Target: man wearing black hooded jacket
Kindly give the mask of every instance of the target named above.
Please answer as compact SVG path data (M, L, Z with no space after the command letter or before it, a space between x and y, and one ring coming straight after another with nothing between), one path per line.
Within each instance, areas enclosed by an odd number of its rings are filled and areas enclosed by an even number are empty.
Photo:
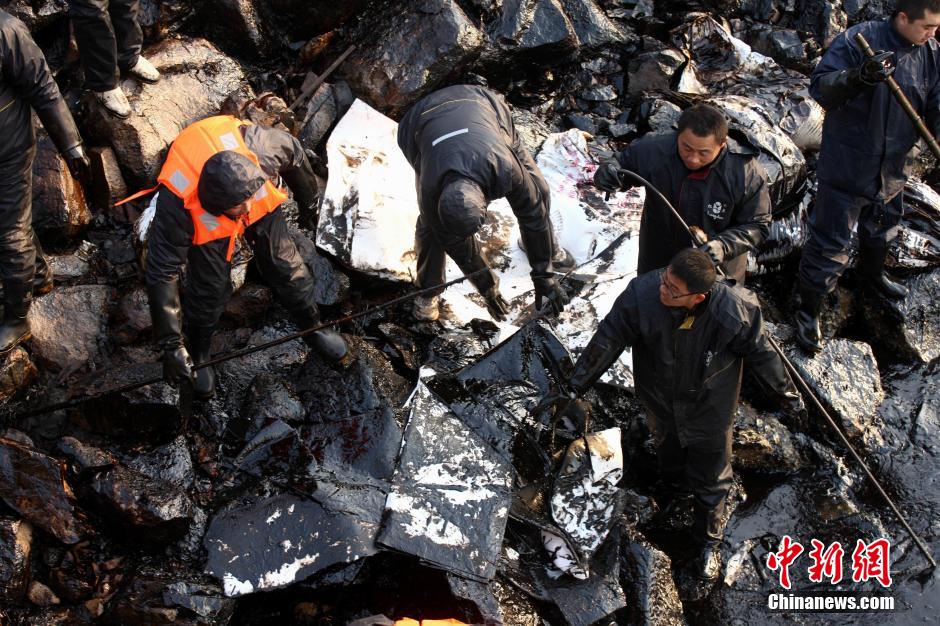
M815 353L822 349L819 318L825 296L834 289L848 262L853 229L858 235L858 269L864 284L888 299L904 299L908 289L885 274L886 252L897 234L903 211L903 189L919 151L919 133L885 82L891 75L936 138L940 132L940 46L934 37L940 23L940 0L899 0L896 12L888 19L859 23L835 38L811 76L810 93L826 110L817 174L819 183L799 270L800 304L796 313L797 339L806 352ZM877 53L876 58L868 59L854 38L860 32Z
M236 238L243 235L253 250L260 272L298 325L307 329L320 321L314 297L314 281L289 234L283 212L279 207L280 179L286 182L299 206L301 224L316 224L317 183L300 143L288 133L274 128L240 122L226 115L205 119L184 130L174 143L161 172L155 215L149 231L145 274L155 337L164 351L164 375L169 381L192 378L196 398L207 399L215 393L215 377L210 367L193 371L190 353L197 364L210 360L211 337L231 292L231 256ZM304 336L308 344L333 363L344 365L352 358L344 340L337 332L323 330ZM183 266L187 264L187 282L181 317L178 281ZM184 171L188 162L202 158L211 154L195 172ZM217 229L223 229L223 237L211 238ZM198 125L203 132L186 132ZM208 140L217 147L205 147Z
M583 395L628 347L632 346L636 394L646 409L647 421L655 442L663 481L675 492L690 490L694 498L694 538L702 550L695 567L700 578L713 581L721 570L718 547L722 539L724 508L732 482L731 456L733 428L744 362L766 392L792 413L803 412L803 403L781 360L764 335L761 311L754 293L722 280L716 281L715 265L704 251L688 248L678 252L667 267L640 275L627 285L578 359L568 383L570 394Z
M702 247L723 270L727 276L744 285L747 253L766 238L771 220L771 207L765 171L753 154L728 139L727 121L721 111L711 105L699 104L685 110L679 118L677 131L643 137L626 148L615 158L602 163L595 174L594 182L599 189L611 192L620 190L632 184L620 176L620 168L635 172L653 184L670 202L689 225L701 228L710 240ZM638 270L641 274L666 265L675 253L694 243L685 229L656 195L647 192L640 228Z
M522 144L513 124L509 107L499 94L478 86L456 85L432 93L415 104L401 120L398 130L398 144L415 171L420 215L416 223L417 285L424 288L445 283L446 253L466 275L488 267L474 235L484 223L488 202L506 197L519 222L523 247L530 263L537 310L544 300L558 313L567 301L567 296L553 276L553 262L571 268L574 263L570 256L556 244L549 215L550 195L548 187L532 158ZM508 305L498 290L498 279L491 270L473 276L470 281L484 297L488 310L494 318L502 320L508 312ZM435 297L415 299L415 318L427 320L437 319L439 300Z
M47 132L66 161L73 176L87 182L88 161L79 132L52 76L45 59L24 24L0 9L0 277L3 283L4 320L0 332L0 354L7 353L31 335L27 317L34 293L45 293L52 289L52 276L32 227L32 165L36 149L35 135L30 110L35 110Z

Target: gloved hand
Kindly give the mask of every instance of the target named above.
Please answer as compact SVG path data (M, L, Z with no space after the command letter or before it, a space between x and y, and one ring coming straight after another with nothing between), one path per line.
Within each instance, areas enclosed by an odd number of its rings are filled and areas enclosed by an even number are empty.
M493 286L482 294L489 313L494 320L501 321L505 321L509 311L509 305L500 292L497 286Z
M184 346L180 345L175 347L168 347L164 349L163 366L163 375L165 380L171 384L176 384L185 379L191 381L193 378L193 362L188 352Z
M79 181L84 187L91 183L91 176L90 161L84 150L82 143L68 150L63 156L65 158L67 166L73 178Z
M554 276L540 276L532 278L535 289L535 307L537 311L541 311L543 307L543 299L550 305L554 314L557 315L563 310L565 304L569 303L569 298Z
M623 184L620 175L621 166L615 159L611 159L602 163L595 172L594 179L594 185L599 189L606 192L616 192L622 190Z
M884 81L894 73L894 52L878 51L874 57L866 59L859 67L859 78L864 82L871 85Z
M316 231L318 222L318 213L319 199L315 199L313 203L307 206L298 206L298 223L300 227Z
M702 245L699 249L709 255L716 266L720 265L724 260L724 248L721 242L713 239Z
M808 415L804 401L799 393L791 392L786 395L781 403L784 414L790 419L799 424L803 423L806 419Z

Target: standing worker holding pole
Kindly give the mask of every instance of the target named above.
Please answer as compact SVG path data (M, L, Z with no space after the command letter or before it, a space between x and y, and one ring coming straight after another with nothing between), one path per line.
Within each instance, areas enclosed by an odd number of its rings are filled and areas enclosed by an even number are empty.
M893 80L916 113L925 117L926 126L935 137L940 125L940 44L933 38L940 23L940 0L899 0L896 11L889 19L858 24L836 38L812 74L810 94L827 110L817 171L819 184L814 210L810 217L810 235L803 251L799 274L800 302L796 315L797 337L801 346L810 353L821 350L819 316L825 296L832 291L849 261L848 251L853 228L857 227L859 243L858 272L881 295L890 299L903 299L908 290L884 273L886 250L896 236L903 209L903 189L918 152L919 130L887 83ZM859 40L859 34L876 52L868 56Z

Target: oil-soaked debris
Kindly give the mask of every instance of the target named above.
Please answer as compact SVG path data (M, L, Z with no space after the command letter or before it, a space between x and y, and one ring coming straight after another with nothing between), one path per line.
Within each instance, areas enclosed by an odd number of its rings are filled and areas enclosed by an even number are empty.
M47 532L63 543L73 544L79 541L81 529L74 510L75 499L72 491L65 479L63 466L59 461L27 445L5 438L0 438L0 500L25 519Z
M411 403L409 422L404 434L404 445L388 499L381 533L378 538L380 545L417 556L425 562L472 579L487 581L493 577L508 515L513 474L512 464L493 450L484 439L474 432L423 384L419 384Z
M885 397L872 349L867 344L843 339L831 339L825 343L822 351L816 355L809 357L797 348L788 351L788 355L796 368L811 386L817 396L830 411L833 417L851 439L860 439L870 428L876 428L875 411Z
M0 599L10 602L18 600L26 593L30 574L30 558L33 542L33 532L32 525L24 520L5 516L0 518Z
M861 301L861 314L870 333L872 344L889 354L892 360L929 363L940 356L940 270L915 275L907 280L901 280L909 289L907 297L899 303L886 302L875 293L867 293Z
M782 474L793 473L808 466L808 461L800 449L800 443L789 429L774 415L757 411L745 402L739 405L734 431L733 460L735 467L764 474Z
M216 514L210 524L203 542L208 553L206 570L218 579L226 596L237 596L284 587L338 563L350 563L376 553L374 543L385 494L378 490L325 483L307 498L287 493L240 503Z
M49 137L43 132L37 146L36 157L33 163L33 196L38 210L34 212L33 224L37 233L48 243L61 242L80 237L91 222L92 215L82 187L70 174L65 161L61 156Z
M236 603L223 595L221 588L206 580L195 580L183 579L160 568L147 566L134 573L121 591L108 604L107 619L113 623L148 623L152 624L179 623L195 626L222 625L229 623Z
M183 488L161 478L153 478L135 470L120 465L97 473L91 478L87 486L88 503L103 517L114 524L130 538L143 532L154 543L171 541L182 537L188 529L192 518L194 505Z
M80 285L57 289L36 299L28 312L33 337L31 344L35 358L44 361L50 368L71 371L99 358L102 347L98 344L102 334L102 329L106 327L107 311L112 289L103 285ZM68 324L61 323L68 318Z
M664 493L627 350L587 396L594 406L586 449L582 422L529 412L561 379L636 270L637 236L646 190L635 188L606 197L591 185L597 163L642 135L673 130L683 109L700 100L717 105L729 116L732 149L752 152L767 170L774 213L769 238L750 256L748 285L758 291L769 327L935 555L940 553L940 488L937 481L938 393L937 281L940 262L940 179L931 159L920 157L904 194L905 214L888 258L889 270L912 291L901 303L884 302L850 269L823 307L824 352L811 359L789 344L797 265L815 203L815 164L823 112L808 94L809 75L826 45L848 26L891 13L883 0L843 3L738 1L662 7L648 0L456 0L321 2L290 0L140 0L145 54L164 75L157 85L122 79L134 113L124 121L106 114L83 86L64 0L9 0L3 8L21 18L38 38L92 156L93 186L75 180L41 129L33 171L33 220L56 284L52 294L36 295L31 315L33 337L0 362L0 397L10 408L0 428L0 624L342 624L371 615L525 626L578 624L851 623L854 616L767 613L766 596L780 588L765 559L785 535L852 546L857 539L890 538L896 612L878 618L891 624L932 620L940 580L812 405L807 416L781 415L747 381L734 432L734 504L722 549L722 577L714 588L690 580L692 500ZM415 276L413 173L397 147L395 121L418 97L461 81L486 85L508 98L520 140L538 162L551 190L551 219L559 241L580 264L562 283L573 299L558 318L540 317L532 308L532 284L514 216L505 202L493 202L480 237L511 307L510 323L493 323L473 288L463 283L444 292L439 321L415 323L408 302L339 326L357 357L347 370L334 369L300 340L217 365L218 395L203 404L163 382L26 420L21 411L161 375L140 268L143 247L131 229L150 199L113 207L113 202L153 183L169 143L191 121L222 112L292 132L306 149L324 197L316 230L297 227L295 202L283 204L293 238L313 275L324 321L406 294ZM231 270L233 291L212 342L214 356L263 343L297 331L241 243ZM314 93L291 105L351 43L357 48ZM592 460L601 434L623 462L599 468ZM797 592L818 591L799 566L793 569ZM879 595L881 586L844 583L838 590Z

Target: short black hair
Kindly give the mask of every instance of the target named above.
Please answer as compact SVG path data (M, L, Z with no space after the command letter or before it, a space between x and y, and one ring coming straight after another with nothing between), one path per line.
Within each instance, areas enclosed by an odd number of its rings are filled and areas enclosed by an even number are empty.
M915 20L923 18L927 9L933 13L940 13L940 0L898 0L896 8L896 12L904 12L907 16L909 20Z
M678 132L681 133L688 128L698 137L704 137L714 136L719 143L725 141L728 133L728 126L727 121L723 113L715 107L707 104L697 104L681 112L678 122Z
M696 248L686 248L677 253L669 263L669 267L674 275L685 283L690 293L701 294L709 293L716 280L717 274L715 265L708 254Z

